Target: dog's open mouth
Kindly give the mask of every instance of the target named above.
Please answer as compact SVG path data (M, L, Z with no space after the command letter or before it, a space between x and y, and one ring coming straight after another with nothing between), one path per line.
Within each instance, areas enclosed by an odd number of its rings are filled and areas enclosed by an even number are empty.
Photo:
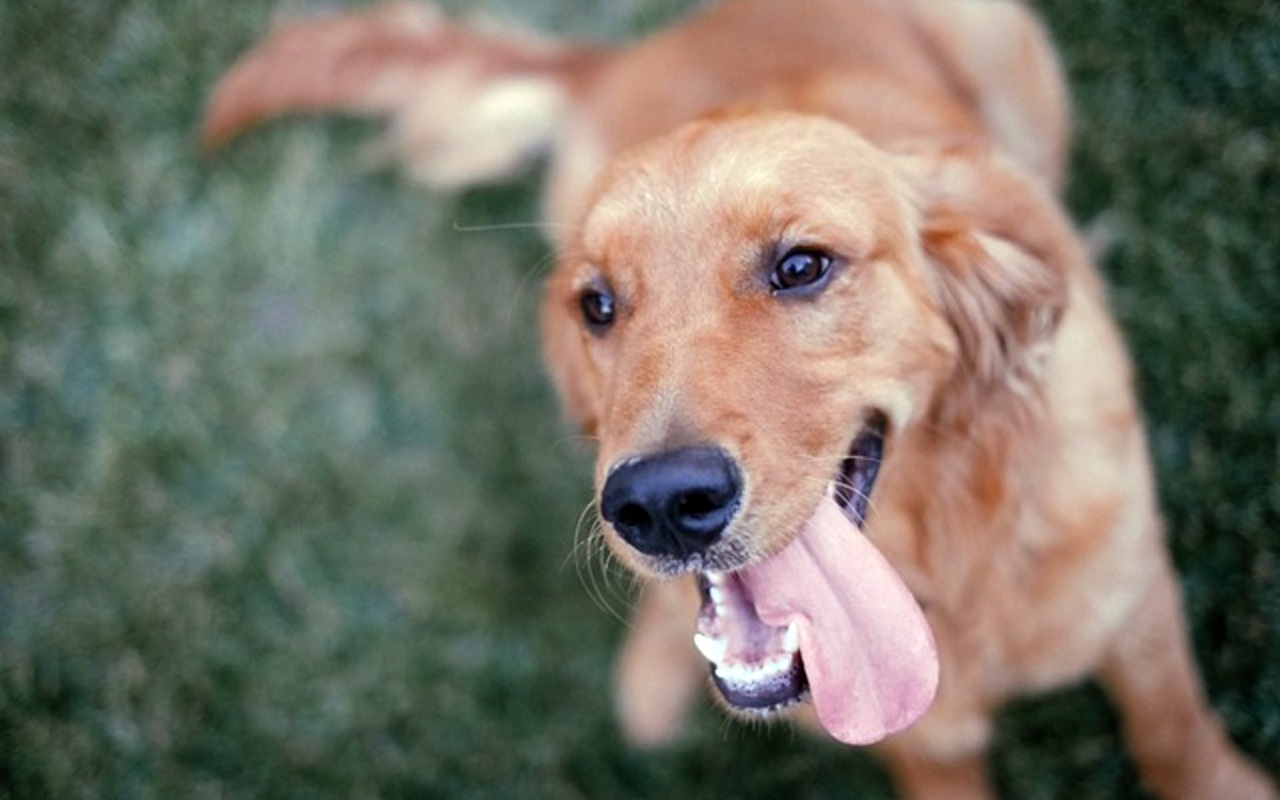
M874 419L857 437L830 488L790 545L769 559L732 573L705 572L698 578L703 601L694 642L711 665L713 682L727 705L740 712L759 715L779 710L811 696L822 725L836 738L851 744L871 743L915 721L929 705L937 685L937 659L932 637L918 605L892 568L860 531L883 452L883 423Z

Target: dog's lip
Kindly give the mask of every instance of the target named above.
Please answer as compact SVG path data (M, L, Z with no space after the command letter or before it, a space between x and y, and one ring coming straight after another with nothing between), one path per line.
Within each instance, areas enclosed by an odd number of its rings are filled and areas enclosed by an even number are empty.
M768 625L757 616L748 588L733 572L699 571L698 582L702 601L694 643L710 665L712 681L720 696L732 710L753 715L769 715L805 700L810 690L794 622L784 628ZM886 424L883 415L874 412L856 435L828 490L848 518L861 529L883 455Z
M883 459L887 420L881 412L873 412L869 416L850 446L837 478L833 483L835 498L852 522L861 529L864 525L872 491Z

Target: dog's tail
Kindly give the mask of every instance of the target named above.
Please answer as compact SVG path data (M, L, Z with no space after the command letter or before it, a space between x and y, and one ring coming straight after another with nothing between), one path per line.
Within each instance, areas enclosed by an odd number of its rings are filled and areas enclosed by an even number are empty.
M395 2L353 12L330 14L283 23L236 63L217 85L208 103L200 138L207 149L218 147L256 123L288 113L338 111L389 119L388 135L375 149L379 157L401 159L415 177L444 186L496 181L513 174L551 143L561 120L611 52L606 48L587 44L553 42L528 34L453 23L433 6L423 3Z

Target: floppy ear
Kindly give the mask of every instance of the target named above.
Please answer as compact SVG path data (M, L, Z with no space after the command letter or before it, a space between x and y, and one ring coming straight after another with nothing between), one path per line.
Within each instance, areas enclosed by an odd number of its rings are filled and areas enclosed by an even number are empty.
M930 160L912 159L923 203L921 245L929 265L934 299L956 334L960 361L958 378L981 393L1004 387L1023 393L1034 386L1066 302L1068 273L1083 254L1055 202L1039 185L1017 173L1015 169L984 155L951 155Z
M985 387L1023 383L1033 378L1057 323L1065 297L1062 277L1048 265L1009 240L983 232L972 218L946 216L928 221L922 235L925 252L936 270L934 293L957 337L965 372Z
M542 303L542 344L544 360L567 416L588 436L594 436L598 428L599 418L595 369L588 356L583 340L584 333L576 315L576 304L565 273L558 271L548 279Z

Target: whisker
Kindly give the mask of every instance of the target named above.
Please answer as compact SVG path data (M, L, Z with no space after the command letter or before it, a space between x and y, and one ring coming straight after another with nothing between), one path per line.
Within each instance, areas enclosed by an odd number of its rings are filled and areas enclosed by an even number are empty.
M842 478L839 478L833 481L833 485L837 488L837 494L842 490L846 491L851 497L856 497L865 503L866 512L862 521L864 524L866 520L875 510L875 503L873 496L853 486L851 482Z
M546 253L541 257L528 269L523 274L510 301L506 310L504 322L509 330L524 297L535 277L546 273L554 263L555 257L554 253Z
M603 527L597 518L592 520L595 510L595 500L585 506L575 526L574 544L568 557L573 560L576 574L594 605L621 622L626 623L626 616L615 607L615 601L621 601L623 606L630 608L630 599L619 595L612 585L611 568L617 566L604 542ZM589 527L584 536L584 529Z
M451 227L455 232L464 233L479 233L512 230L524 230L528 229L541 230L547 230L566 229L573 230L576 226L560 225L543 221L532 221L497 223L466 224L456 221L451 222Z

